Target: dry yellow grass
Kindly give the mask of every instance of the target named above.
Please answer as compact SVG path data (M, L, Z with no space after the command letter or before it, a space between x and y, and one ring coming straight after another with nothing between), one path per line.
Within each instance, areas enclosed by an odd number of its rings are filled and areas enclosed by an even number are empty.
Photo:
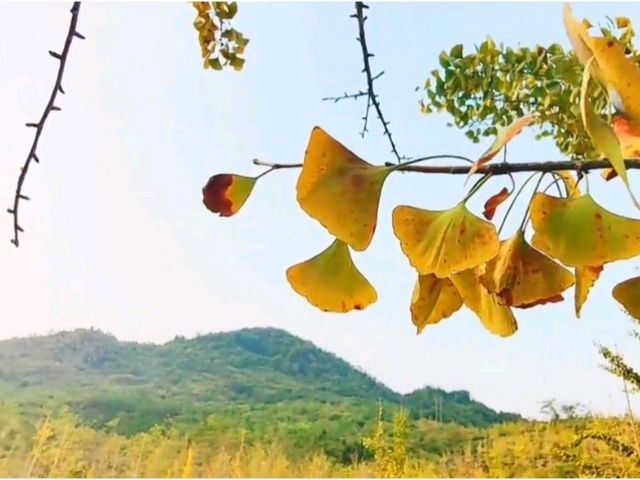
M406 448L405 440L408 426L402 414L397 414L391 431L385 431L380 422L364 442L375 455L372 461L347 465L338 464L319 451L302 458L292 459L277 445L248 445L241 439L227 446L213 447L193 441L177 431L156 428L129 438L92 429L79 423L70 415L43 419L32 438L23 438L0 427L0 439L14 438L13 443L4 445L0 455L0 475L35 477L371 477L571 477L579 476L640 477L640 459L635 440L634 425L627 418L613 419L591 418L549 423L519 423L497 426L488 430L485 438L458 451L432 459L413 458Z

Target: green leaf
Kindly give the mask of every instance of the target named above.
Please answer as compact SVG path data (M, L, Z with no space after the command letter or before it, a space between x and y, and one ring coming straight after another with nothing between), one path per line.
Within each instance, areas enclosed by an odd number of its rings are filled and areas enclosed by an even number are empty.
M450 56L453 58L462 58L463 54L463 45L461 44L455 44L450 51Z
M219 59L218 58L208 59L208 65L215 70L222 70L223 67Z
M228 7L229 17L230 19L234 17L237 14L238 8L237 2L231 2Z
M443 50L439 56L439 61L440 65L444 68L446 68L450 66L450 58L448 54L445 52Z
M231 58L230 63L233 68L237 71L240 71L243 67L245 60L236 56L235 56Z

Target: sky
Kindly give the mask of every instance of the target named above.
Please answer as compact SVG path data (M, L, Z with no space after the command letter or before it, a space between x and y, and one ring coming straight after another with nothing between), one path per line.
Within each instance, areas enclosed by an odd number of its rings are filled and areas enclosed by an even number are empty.
M567 291L566 302L518 311L519 332L506 339L491 335L466 308L417 336L408 311L415 277L391 230L391 209L401 203L439 210L453 206L462 197L464 178L393 175L383 190L377 232L369 249L352 257L377 290L379 300L364 311L343 315L318 312L288 286L285 269L320 252L332 242L329 233L300 209L295 200L296 171L276 172L260 181L241 213L223 220L203 208L201 188L214 173L258 174L250 160L301 163L311 129L317 124L371 164L394 160L378 122L372 117L368 135L360 137L364 102L324 102L320 99L365 87L352 3L241 3L235 26L250 39L243 72L203 70L193 19L195 10L187 3L82 3L78 27L87 40L73 41L59 101L62 111L52 113L37 149L41 162L30 169L24 192L32 201L21 204L20 221L24 229L18 250L11 243L12 217L0 214L0 219L0 280L0 338L44 334L64 329L96 327L127 341L166 342L174 338L257 326L282 328L344 358L401 393L429 385L451 390L466 390L490 407L537 417L543 400L583 404L596 413L621 413L625 408L622 382L603 370L598 344L614 347L638 365L640 349L629 333L634 326L611 296L613 285L636 274L637 260L608 265L577 320L573 314L573 290ZM468 51L489 36L510 46L558 43L568 47L558 3L371 3L366 30L374 72L385 71L375 87L401 153L410 156L449 153L478 157L491 141L475 146L461 132L447 126L447 115L424 115L419 110L420 90L430 71L437 67L439 52L461 42ZM0 3L0 204L11 206L17 177L34 135L24 124L38 119L50 93L58 64L46 51L61 49L68 26L70 3ZM508 147L511 161L562 160L552 143L535 141L531 132L522 134ZM640 24L639 3L575 3L575 15L603 23L606 16L626 15ZM606 186L593 175L590 188L597 201L616 213L638 217L620 183ZM470 204L478 214L489 191ZM505 184L503 179L492 182L495 192ZM640 185L639 175L631 173L631 184Z

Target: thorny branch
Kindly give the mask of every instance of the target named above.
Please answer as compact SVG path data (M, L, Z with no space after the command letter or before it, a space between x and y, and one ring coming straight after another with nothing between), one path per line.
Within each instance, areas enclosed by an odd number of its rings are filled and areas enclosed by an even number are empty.
M362 137L366 135L371 105L375 108L378 117L384 128L384 133L388 138L393 152L399 164L403 160L398 151L396 145L392 137L389 127L390 122L386 121L381 110L380 103L374 89L374 82L384 74L384 70L375 75L372 74L370 59L374 54L370 53L367 46L364 25L367 18L364 14L363 10L370 8L362 2L355 2L356 13L350 16L358 21L358 35L357 39L361 46L363 59L363 68L362 72L366 74L367 88L351 94L345 93L340 96L322 98L323 101L330 101L337 102L341 100L352 99L357 100L363 97L367 97L367 104L365 114L362 118L363 122L363 128L361 132Z
M60 63L56 79L48 102L40 119L37 123L28 123L25 125L36 129L36 131L32 145L20 173L17 184L13 205L13 207L7 210L9 214L13 216L14 238L10 240L17 248L19 245L19 232L23 232L18 220L18 213L20 200L30 200L27 196L22 193L23 185L32 160L39 164L39 159L37 155L37 146L46 121L51 112L62 110L54 104L58 93L64 94L65 92L62 86L62 79L71 44L74 37L85 39L76 29L81 2L74 2L70 11L72 15L67 35L62 52L58 53L50 50L48 53Z
M369 92L360 90L356 93L349 94L345 92L343 95L331 97L326 97L322 98L322 101L330 101L337 102L343 100L352 99L356 100L361 97L369 95ZM382 76L384 72L380 72L372 78L372 82L376 80Z
M382 124L386 135L388 138L392 148L392 152L396 157L399 164L402 160L398 152L390 131L388 127L390 122L385 120L376 94L375 93L373 83L374 79L372 73L369 58L375 56L368 51L365 34L364 24L367 19L364 15L363 10L370 8L362 2L355 2L356 12L354 17L358 20L359 33L358 40L361 44L364 66L363 71L366 75L367 81L367 87L369 100L376 110L378 117ZM367 113L365 117L365 123L368 116L368 112L369 108L367 108ZM381 72L375 78L379 78L384 72Z

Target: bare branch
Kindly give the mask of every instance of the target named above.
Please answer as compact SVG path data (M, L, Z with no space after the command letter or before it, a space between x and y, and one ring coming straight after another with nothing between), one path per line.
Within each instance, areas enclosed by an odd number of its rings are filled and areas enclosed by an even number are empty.
M558 161L536 162L512 163L504 163L504 162L480 166L474 173L480 174L503 175L525 172L555 172L565 170L571 170L580 173L586 173L592 170L598 170L611 168L611 163L607 160L599 160L597 161ZM400 166L398 170L409 172L445 174L468 174L472 166L430 166L409 165L405 166ZM628 169L640 169L640 159L628 159L624 161ZM411 163L422 160L416 158ZM390 166L395 166L395 164L386 163Z
M366 74L369 100L376 110L378 117L382 124L386 135L391 145L392 151L399 164L401 161L401 157L398 151L389 129L389 122L385 120L379 102L375 93L373 83L375 79L380 77L385 72L381 72L374 77L372 74L369 58L374 56L369 51L367 46L364 25L366 18L362 12L369 7L361 2L356 2L356 18L358 22L359 32L358 40L361 45L364 65L363 71ZM368 115L368 107L367 109L367 117ZM363 131L366 131L366 126Z
M544 162L502 163L486 164L481 166L473 173L483 175L489 174L493 176L527 172L556 172L566 170L575 171L581 173L586 173L590 171L611 168L609 160L597 160L595 161L550 161ZM465 157L445 154L419 158L400 164L389 163L384 164L398 171L434 174L443 174L464 175L468 174L473 165L431 165L427 166L413 165L415 163L440 158L449 158L468 161ZM254 160L255 165L268 167L274 170L281 169L293 169L302 167L302 163L271 163ZM640 169L640 158L625 159L626 169Z
M60 54L50 50L49 54L60 62L55 82L48 102L38 123L28 123L27 126L35 128L36 132L29 152L20 173L18 180L14 199L13 208L7 209L8 213L14 217L13 221L14 237L11 241L17 248L19 245L19 233L24 231L20 226L18 220L18 215L20 200L28 200L28 197L22 194L23 185L30 165L32 160L39 164L39 159L36 152L39 140L50 112L60 110L60 108L54 105L55 100L58 93L64 93L61 83L71 44L74 37L81 38L85 38L75 30L76 29L81 2L74 2L71 11L71 19L63 50Z
M322 98L322 101L330 101L337 102L343 100L350 99L354 99L354 100L364 96L368 96L368 92L364 91L358 91L360 92L350 94L344 93L343 95L335 97L326 97Z
M372 74L370 59L374 54L370 52L367 45L364 24L367 19L362 12L370 7L361 2L355 2L356 13L349 16L358 20L358 35L357 40L361 46L363 61L363 67L362 72L366 74L367 89L348 94L345 92L342 96L326 97L322 98L323 101L330 101L337 102L343 100L352 99L357 100L364 97L368 98L365 113L362 118L363 122L363 127L360 134L363 138L368 131L368 124L370 109L372 105L375 109L378 117L384 129L384 135L388 137L394 155L399 163L404 159L398 152L397 148L391 134L389 127L390 122L386 121L381 110L380 103L374 89L374 82L384 74L384 70L375 75Z

